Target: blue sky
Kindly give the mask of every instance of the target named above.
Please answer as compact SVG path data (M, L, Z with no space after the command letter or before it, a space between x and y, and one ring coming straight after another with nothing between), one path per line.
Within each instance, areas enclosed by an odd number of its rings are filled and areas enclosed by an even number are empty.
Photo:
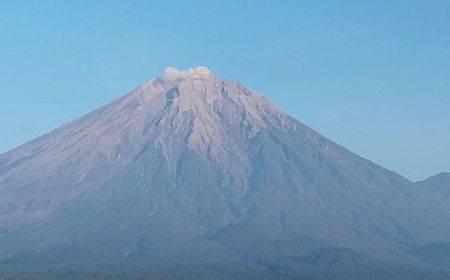
M77 1L19 0L0 1L0 152L4 152L98 107L131 90L140 83L161 73L166 66L184 68L204 64L218 76L239 81L261 92L281 108L334 141L371 160L415 181L450 169L450 0L349 1L345 0L313 1L223 1L112 1Z

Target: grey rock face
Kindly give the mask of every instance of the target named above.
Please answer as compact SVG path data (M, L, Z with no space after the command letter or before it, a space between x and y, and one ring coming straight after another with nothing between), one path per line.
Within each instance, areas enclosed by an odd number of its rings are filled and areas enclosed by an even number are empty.
M190 262L192 256L202 256L209 260L234 260L273 264L282 263L299 269L316 259L321 263L345 263L355 258L354 250L366 256L364 264L376 259L419 264L423 259L412 248L435 242L450 242L450 213L447 199L434 204L436 197L423 191L423 187L356 155L327 139L281 111L259 94L235 82L220 80L203 66L183 71L168 67L162 76L146 82L130 93L108 105L0 156L0 255L4 258L15 256L44 256L57 259L77 260L102 258L123 260L136 258L172 262L179 261Z

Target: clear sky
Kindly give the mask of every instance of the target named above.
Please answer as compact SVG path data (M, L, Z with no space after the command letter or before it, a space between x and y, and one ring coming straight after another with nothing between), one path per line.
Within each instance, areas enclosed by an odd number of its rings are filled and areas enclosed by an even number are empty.
M281 108L334 141L371 160L414 180L422 179L443 171L450 171L450 0L389 0L367 1L356 0L264 1L224 1L171 1L79 0L75 1L13 0L0 2L0 153L10 149L96 108L133 89L140 83L161 73L166 66L184 68L204 64L218 76L239 81L261 92Z

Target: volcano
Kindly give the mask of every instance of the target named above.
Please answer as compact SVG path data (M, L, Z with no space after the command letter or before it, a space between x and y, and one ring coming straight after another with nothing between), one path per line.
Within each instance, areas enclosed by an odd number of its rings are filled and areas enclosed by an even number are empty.
M101 108L0 156L0 276L13 277L79 279L80 275L111 279L185 279L449 279L450 255L434 248L446 248L450 242L450 209L449 196L436 195L443 185L427 188L426 181L416 184L353 153L324 137L282 111L257 92L235 82L218 78L205 67L201 66L185 70L168 67L161 76L144 83L128 94Z

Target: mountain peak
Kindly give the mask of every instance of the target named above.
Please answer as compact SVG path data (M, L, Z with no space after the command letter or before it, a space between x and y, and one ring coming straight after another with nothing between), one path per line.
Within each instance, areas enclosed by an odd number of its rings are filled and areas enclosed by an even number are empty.
M398 175L357 156L310 129L278 109L261 95L241 84L215 76L205 66L183 70L169 68L159 77L145 83L123 97L16 149L0 156L0 263L4 264L2 257L12 256L21 265L29 260L61 260L64 264L85 262L97 266L96 260L109 264L122 259L124 264L145 261L163 267L185 262L187 267L202 268L197 261L191 263L189 259L212 260L210 264L238 262L248 267L271 267L280 264L292 271L304 268L324 267L333 271L348 264L359 269L366 262L399 258L402 264L419 259L416 253L418 245L449 241L450 229L448 186L439 180L424 191ZM354 261L362 255L363 262Z
M34 155L26 163L38 167L35 163L52 158L48 163L48 170L58 170L60 163L83 154L83 161L77 169L80 180L87 180L90 165L100 160L108 162L110 169L129 165L142 150L149 146L158 149L167 162L170 169L174 170L181 154L187 150L206 160L216 163L226 169L230 169L237 162L247 162L246 152L252 140L259 132L273 128L285 131L296 129L298 123L272 104L259 93L233 81L220 79L203 66L199 66L183 70L167 67L162 75L144 83L131 92L108 105L73 122L69 123L42 137L7 154L8 158L27 158L30 153ZM48 153L41 153L42 150L48 150ZM23 170L15 169L18 174ZM28 168L25 163L21 168ZM49 142L50 137L54 142ZM3 162L9 163L10 159Z
M147 113L146 119L159 120L155 124L157 135L155 142L161 146L166 156L171 162L175 161L185 146L194 151L211 159L231 164L233 160L228 159L229 152L223 145L227 145L240 150L234 153L238 155L243 154L246 147L244 142L248 141L264 128L275 126L286 126L287 116L258 93L238 83L218 78L205 66L197 66L183 71L173 67L167 67L162 75L141 86L133 95L139 97L143 107L151 107L142 111ZM179 140L184 138L184 142Z

